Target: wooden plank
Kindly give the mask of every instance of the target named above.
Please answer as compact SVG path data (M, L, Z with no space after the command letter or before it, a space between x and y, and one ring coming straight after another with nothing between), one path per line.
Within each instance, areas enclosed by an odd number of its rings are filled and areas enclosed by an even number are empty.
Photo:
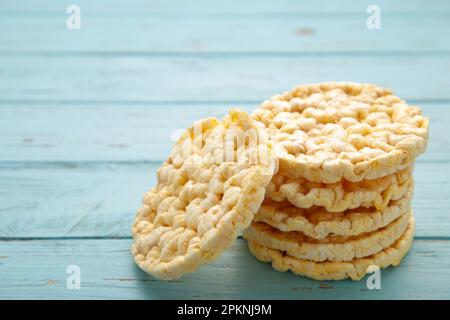
M193 19L191 16L181 15L170 17L154 15L101 15L83 11L81 30L69 32L66 28L64 11L56 15L39 15L35 16L3 14L0 20L0 29L9 31L0 33L1 52L7 53L21 51L34 53L39 52L90 53L115 53L122 52L127 54L146 53L218 53L252 53L256 52L285 53L311 53L334 52L342 53L406 51L410 52L450 51L450 42L441 40L450 33L450 21L446 14L420 15L414 18L415 23L411 23L411 15L383 15L382 28L376 31L369 31L366 26L367 13L362 9L359 15L339 15L335 17L328 15L287 16L283 15L250 17L235 15L217 17L209 15Z
M163 161L169 153L173 144L172 136L174 132L179 132L197 120L211 116L222 118L230 107L237 106L250 113L257 105L257 101L253 103L215 103L211 102L201 103L158 103L154 104L106 103L16 103L8 102L0 104L0 161L140 161L144 160ZM450 122L450 112L449 103L419 102L418 103L423 109L424 114L430 118L430 137L427 152L420 159L426 161L450 161L450 145L447 133L447 127Z
M279 56L261 57L232 57L222 56L188 57L158 56L154 57L102 56L97 57L47 56L32 57L17 55L0 57L1 74L0 81L0 94L3 101L17 100L68 101L219 101L261 100L301 83L350 80L358 82L371 82L394 89L403 99L450 99L450 56L445 55L431 56L398 55L388 56L325 56L285 57L281 60Z
M0 173L2 183L0 187L0 237L46 237L87 236L114 237L131 236L131 222L145 191L155 184L155 172L158 164L142 164L138 165L126 164L88 164L82 165L74 163L57 165L46 164L23 166L14 164L1 166Z
M67 105L63 103L51 104L25 104L7 103L0 106L0 147L3 152L0 155L0 160L7 161L131 161L141 160L164 161L174 142L172 138L173 132L181 131L198 119L213 116L220 118L224 116L231 105L221 103L191 104L160 104L156 105L126 104L112 105L108 104L81 104ZM243 109L249 112L256 106L245 104Z
M2 239L18 238L79 237L121 237L131 237L130 228L144 192L156 183L155 175L158 163L144 163L24 163L0 164L0 235ZM449 237L450 223L448 218L450 193L449 182L450 162L423 163L418 162L414 173L416 184L413 206L417 222L417 237Z
M311 1L280 0L276 2L268 0L249 0L245 1L231 0L213 4L207 0L193 0L189 1L181 0L155 0L151 1L139 0L125 2L118 0L106 0L100 1L76 0L77 5L87 11L114 13L142 13L146 14L178 13L188 14L193 13L205 13L209 14L220 13L244 14L265 13L269 14L286 13L355 13L364 12L368 6L374 3L370 0L363 0L356 3L350 0L336 1L329 0L317 2ZM444 0L428 0L425 7L421 0L398 0L394 1L384 0L379 0L375 3L385 12L409 12L413 13L436 12L450 12L450 4ZM70 0L55 1L49 0L41 0L32 6L25 0L17 0L9 2L0 2L0 11L7 12L56 12L65 11L68 5L73 4Z
M449 299L450 289L446 281L450 276L449 240L433 241L416 240L411 251L399 267L381 270L381 290L368 290L366 283L366 278L360 281L319 282L296 276L290 273L275 272L268 264L258 262L248 251L244 240L239 240L215 262L204 266L196 272L173 282L164 282L158 281L144 273L134 264L129 249L132 240L54 240L50 241L28 241L0 242L0 299L7 299L195 299L365 299ZM68 265L76 265L80 267L81 275L81 290L69 290L66 285L68 276L66 272Z
M64 103L50 104L8 104L0 105L0 146L3 151L0 155L0 160L13 161L33 160L44 161L107 161L116 160L123 161L144 160L161 161L165 159L173 144L172 133L184 129L198 119L212 116L223 117L229 108L228 104L219 103L193 104L160 104L156 105L122 104L115 105L105 104L96 105L84 104L65 105ZM250 112L255 106L246 104L243 108Z

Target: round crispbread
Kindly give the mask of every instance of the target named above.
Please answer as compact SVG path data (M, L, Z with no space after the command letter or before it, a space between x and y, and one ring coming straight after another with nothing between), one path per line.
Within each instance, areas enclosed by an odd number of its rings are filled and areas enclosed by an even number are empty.
M318 262L327 261L348 261L369 256L375 254L392 245L403 234L407 227L410 215L410 209L397 219L381 229L355 236L329 236L320 240L311 238L306 236L300 232L282 232L265 223L255 222L250 225L243 233L244 238L251 241L256 242L266 247L282 251L293 257L300 259L310 260Z
M272 178L273 172L269 146L260 138L260 124L255 123L246 113L233 109L223 121L211 118L197 122L187 130L175 145L170 156L157 172L158 184L145 194L142 205L137 214L132 230L134 240L132 251L135 260L141 269L160 279L169 280L178 278L184 274L194 271L201 265L212 260L231 245L241 231L248 227L264 198L265 188ZM254 144L250 140L257 139Z
M397 266L409 250L413 242L414 228L414 219L412 216L404 234L391 246L371 256L352 260L353 261L341 262L326 261L324 262L316 262L308 260L300 259L290 256L283 252L278 250L265 247L253 241L248 241L248 245L251 252L258 260L265 262L271 262L274 269L284 272L289 270L298 275L305 276L317 280L340 280L350 278L353 280L360 280L364 275L373 271L374 267L382 269L391 266Z
M251 114L254 119L263 123L268 131L279 161L279 174L294 179L304 178L312 182L335 183L344 179L351 182L375 179L391 174L411 166L418 155L424 152L428 138L428 119L422 115L418 107L410 106L387 90L371 84L361 84L349 82L334 82L299 86L290 91L277 95L266 101Z
M352 183L344 180L333 184L327 184L314 182L310 182L304 179L293 179L279 175L274 175L271 182L266 189L266 197L279 202L286 200L298 208L310 208L314 206L323 207L329 212L342 212L346 210L362 207L374 207L378 210L382 210L387 207L390 201L400 199L408 190L412 174L412 167L378 179L368 180Z
M400 199L391 201L387 207L382 210L378 210L375 208L360 208L348 210L338 213L327 212L323 207L315 207L308 209L301 209L293 206L288 202L276 202L266 198L254 218L254 222L264 222L284 232L299 231L312 238L318 239L322 239L330 235L347 236L355 236L360 234L374 231L387 225L407 211L410 207L413 194L413 181L411 180L406 193Z

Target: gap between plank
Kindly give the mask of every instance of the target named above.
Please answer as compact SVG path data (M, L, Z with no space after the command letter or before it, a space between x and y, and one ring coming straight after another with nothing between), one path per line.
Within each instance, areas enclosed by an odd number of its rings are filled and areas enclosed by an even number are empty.
M341 57L367 57L390 58L393 56L398 57L416 57L420 56L437 57L444 57L450 55L450 50L398 50L376 51L314 51L292 52L260 51L220 52L203 52L163 51L159 52L151 51L59 51L34 50L0 50L0 57L4 56L8 58L45 57L77 57L90 58L88 57L116 58L126 57L149 58L191 58L214 59L229 59L252 58L272 58L276 59L283 58L292 58L311 57L318 58Z
M198 11L186 12L156 11L96 11L92 10L85 13L92 17L107 20L115 19L113 20L144 19L165 19L189 20L194 18L198 20L210 20L225 19L229 20L250 19L290 19L314 19L337 20L352 18L357 19L365 18L365 9L364 5L361 10L347 11L317 11L311 10L299 11L259 12L251 11L245 12L241 11L203 12ZM47 18L52 18L59 19L61 15L61 10L0 10L0 17L12 19ZM407 19L424 17L427 18L447 18L448 10L438 11L408 11L389 11L383 12L383 17L394 17L400 19Z

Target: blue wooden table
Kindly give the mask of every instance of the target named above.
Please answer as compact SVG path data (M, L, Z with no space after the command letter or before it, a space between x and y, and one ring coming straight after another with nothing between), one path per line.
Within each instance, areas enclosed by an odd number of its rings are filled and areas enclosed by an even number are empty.
M225 1L185 0L94 1L90 0L30 1L15 0L0 2L0 298L152 299L165 298L282 298L305 299L316 298L393 299L450 298L450 1L361 1L229 0ZM418 159L415 170L416 188L414 201L417 229L413 248L399 268L382 271L382 290L368 290L365 281L319 282L272 270L270 266L256 261L247 251L245 241L241 239L216 261L175 282L160 282L140 271L130 255L130 226L144 191L155 183L155 171L170 151L172 133L205 116L223 116L232 105L250 111L265 99L297 84L332 80L349 80L374 83L391 88L410 103L420 105L432 123L428 152ZM381 11L381 29L369 30L366 25L369 4L378 5ZM81 29L68 29L65 22L72 14L65 11L73 3L81 9ZM68 289L68 266L78 266L81 273L80 289Z

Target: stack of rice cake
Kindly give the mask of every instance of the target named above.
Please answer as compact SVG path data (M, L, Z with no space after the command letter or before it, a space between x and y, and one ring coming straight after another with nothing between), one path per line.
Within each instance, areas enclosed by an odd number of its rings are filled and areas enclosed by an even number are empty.
M419 108L408 105L390 91L373 85L350 83L324 83L300 86L266 101L252 114L252 118L264 124L268 132L279 163L279 169L266 189L266 197L250 226L243 234L253 255L261 261L271 262L275 270L292 272L318 280L361 279L373 265L381 268L398 265L411 246L413 238L415 224L411 206L413 191L413 180L412 175L415 158L425 150L428 138L428 119L423 117Z

